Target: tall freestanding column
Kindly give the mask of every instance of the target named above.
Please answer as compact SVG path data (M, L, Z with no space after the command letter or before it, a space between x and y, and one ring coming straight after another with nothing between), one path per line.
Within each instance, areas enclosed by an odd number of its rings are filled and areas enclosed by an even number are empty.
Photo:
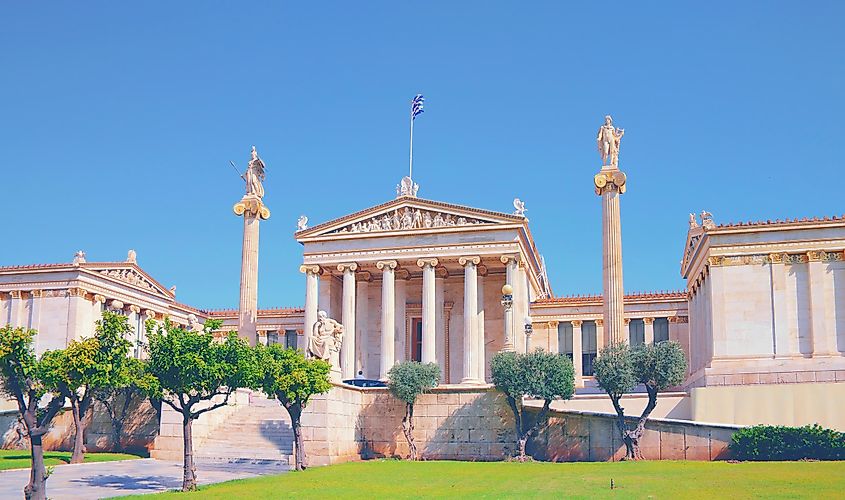
M625 340L623 318L624 311L623 302L623 287L621 230L619 196L626 191L626 176L618 167L618 157L620 142L625 130L614 128L611 116L605 116L605 123L599 130L597 141L603 164L599 173L594 176L595 193L602 198L603 279L603 316L605 328L605 337L611 344Z
M316 265L301 265L299 271L305 273L306 277L306 290L303 331L302 343L299 347L305 352L308 352L310 340L313 333L314 324L317 322L318 312L319 279L320 267Z
M421 362L426 363L435 362L436 357L435 350L436 320L436 303L435 268L439 262L436 258L430 258L426 259L420 259L416 262L423 270L422 314L422 337Z
M459 264L464 267L465 273L463 313L464 326L463 331L463 376L461 383L468 383L475 384L480 383L478 378L477 334L477 308L478 304L477 285L477 266L480 262L480 256L459 257Z
M355 263L346 263L337 265L337 270L343 273L342 305L342 322L344 329L343 339L341 344L340 357L342 376L343 379L350 379L355 377L356 313L356 285L355 272L359 266Z
M259 227L260 220L267 220L270 216L270 211L262 202L264 191L262 184L265 176L263 162L258 156L253 146L252 156L246 172L243 177L246 181L246 195L232 208L235 214L244 218L243 242L242 251L238 332L239 336L247 339L254 346L257 342L257 298Z
M383 380L387 380L387 374L394 364L395 352L394 340L395 320L395 270L398 264L394 259L393 261L377 261L377 268L383 271L382 281L381 326L380 367L379 378Z

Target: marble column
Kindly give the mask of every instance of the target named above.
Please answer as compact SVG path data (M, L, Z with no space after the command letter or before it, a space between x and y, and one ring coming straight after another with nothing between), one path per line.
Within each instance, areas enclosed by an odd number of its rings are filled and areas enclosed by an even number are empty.
M582 331L582 320L574 320L571 322L572 326L572 358L575 376L575 383L576 387L583 387L583 366Z
M320 267L316 265L301 265L299 271L306 274L306 289L303 332L301 348L307 354L314 325L317 321L318 309L319 285L319 275L321 271Z
M395 298L395 270L398 264L394 259L390 261L377 261L377 268L383 271L382 280L381 325L380 364L379 378L382 380L387 380L387 374L394 364L394 359Z
M833 308L828 308L827 299L825 293L826 269L827 265L826 261L827 255L825 251L809 251L808 255L808 279L809 285L808 296L813 355L838 355L835 343L835 331L831 324Z
M371 378L377 378L379 374L374 372L370 369L369 356L370 352L369 347L371 342L369 334L370 330L369 321L369 286L372 279L370 272L360 272L359 280L357 281L356 302L356 352L358 370L363 372L364 376Z
M654 331L653 326L654 318L647 317L643 319L644 323L644 341L646 345L650 345L654 344Z
M477 298L476 331L477 377L481 383L485 383L486 379L486 361L485 322L485 306L484 299L485 293L484 289L487 273L485 266L479 264L478 269Z
M269 209L265 207L259 197L247 195L233 207L234 213L244 219L240 284L240 294L238 320L238 335L248 340L251 345L256 345L258 341L257 336L258 269L259 225L261 219L267 220L270 215Z
M504 255L499 258L505 266L506 270L506 284L511 286L511 302L510 306L505 306L504 315L504 340L503 351L515 351L514 340L513 307L513 294L516 289L514 282L516 276L517 264L517 257L513 255Z
M394 318L394 330L393 337L395 342L394 353L394 363L410 360L409 330L406 324L407 285L410 278L410 273L405 269L398 268L395 273Z
M21 327L27 327L24 315L24 302L22 290L10 290L10 322L11 326L16 328Z
M30 312L30 321L29 328L36 330L36 331L41 332L40 318L41 314L43 290L38 289L30 291L30 299L31 303ZM40 345L39 338L43 335L36 335L35 341L36 347L36 354L40 355L44 349L39 349Z
M787 288L786 282L787 274L786 263L789 259L788 255L774 253L769 255L773 324L773 354L778 357L783 356L800 355L797 335L793 336L790 332L788 313Z
M355 272L358 267L357 263L344 263L337 266L338 271L343 272L342 305L342 322L344 329L344 333L341 345L340 356L341 370L343 379L351 379L355 377L356 372L355 368L356 306L356 285Z
M602 348L604 348L607 344L607 340L605 336L604 327L604 323L602 319L595 319L596 329L596 345L597 353L600 353Z
M613 344L624 340L623 325L624 306L623 301L624 295L622 265L621 229L619 197L626 189L626 177L624 173L614 166L604 166L594 178L595 192L602 197L603 278L603 317L608 339Z
M137 336L139 328L139 320L141 316L141 308L137 305L133 304L129 306L129 324L132 329L129 333L131 345L132 345L132 351L134 354L138 346L138 338Z
M628 318L623 318L624 330L624 341L630 345L632 345L630 333L630 319Z
M445 305L445 281L448 276L448 271L443 267L435 269L435 296L436 322L435 333L436 343L435 347L436 353L435 355L437 364L441 367L441 383L446 384L450 383L449 377L452 376L448 369L447 365L449 357L447 351L448 347L446 310Z
M436 285L435 268L439 261L435 258L430 258L428 259L419 259L416 264L423 269L422 313L422 346L421 359L423 363L428 363L435 362L436 357L435 352L436 316Z
M477 335L477 306L478 302L477 287L477 266L480 262L480 256L459 257L459 264L464 267L465 274L464 287L464 297L463 360L463 377L461 383L468 383L475 384L480 383L477 376L478 372Z

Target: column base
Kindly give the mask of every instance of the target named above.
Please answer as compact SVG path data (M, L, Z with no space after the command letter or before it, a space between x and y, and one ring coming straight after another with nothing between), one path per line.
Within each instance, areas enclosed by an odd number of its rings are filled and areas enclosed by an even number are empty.
M476 378L463 378L460 383L460 384L471 385L486 385L486 383Z

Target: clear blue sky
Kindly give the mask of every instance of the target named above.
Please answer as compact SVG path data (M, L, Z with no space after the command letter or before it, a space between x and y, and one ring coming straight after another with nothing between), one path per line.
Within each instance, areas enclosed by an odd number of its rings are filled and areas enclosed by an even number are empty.
M3 214L0 265L70 261L75 250L85 249L91 261L121 260L134 247L141 266L165 285L178 285L178 300L204 309L237 306L242 221L230 212L244 188L227 161L244 166L254 143L268 166L265 200L274 214L261 228L260 306L302 305L301 248L291 236L301 212L317 223L392 199L394 186L407 171L408 100L418 91L427 95L426 113L417 120L414 169L422 197L507 212L515 195L525 200L533 231L557 295L601 292L600 205L591 180L600 165L594 135L606 112L626 131L620 162L630 182L622 201L625 290L683 289L679 266L689 212L708 209L718 222L845 213L841 185L845 103L845 2L698 2L691 6L637 2L481 2L260 2L141 2L4 3L0 8L0 158Z

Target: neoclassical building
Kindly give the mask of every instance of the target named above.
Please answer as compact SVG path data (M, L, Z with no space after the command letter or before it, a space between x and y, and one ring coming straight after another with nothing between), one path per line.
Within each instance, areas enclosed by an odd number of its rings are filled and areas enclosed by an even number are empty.
M304 307L257 310L255 341L305 349L319 310L343 324L345 332L339 359L341 377L383 378L394 363L407 359L439 364L444 385L480 386L490 382L489 360L497 351L540 348L572 357L583 401L593 392L592 363L600 349L610 341L603 325L602 296L555 297L542 258L523 212L505 213L419 198L408 192L388 202L311 227L301 227L294 235L304 252L299 267L304 277ZM680 271L688 286L683 291L624 294L624 337L632 344L673 340L682 344L690 363L687 378L665 414L701 421L732 423L809 423L817 421L845 428L837 403L845 396L845 221L841 217L717 225L706 211L701 218L691 216ZM223 319L223 331L238 330L238 310L210 311L179 303L174 292L143 271L132 251L124 262L88 262L80 252L71 263L0 267L0 323L38 329L37 351L63 347L71 339L93 334L94 323L106 308L126 314L135 328L132 340L136 356L143 356L144 320L169 318L186 326L212 318ZM577 409L582 402L579 395L567 407Z

